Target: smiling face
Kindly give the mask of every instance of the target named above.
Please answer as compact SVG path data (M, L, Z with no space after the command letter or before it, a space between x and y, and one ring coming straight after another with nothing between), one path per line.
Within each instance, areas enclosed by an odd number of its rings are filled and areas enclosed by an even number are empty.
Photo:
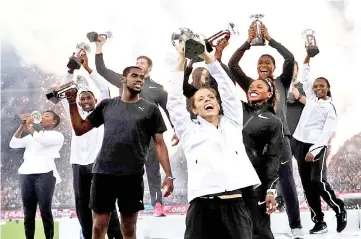
M209 89L205 88L200 88L194 95L192 99L192 109L193 113L200 116L208 121L213 117L218 117L219 115L220 109L220 105L216 97L216 94L214 90Z
M258 103L266 101L271 98L272 94L270 91L270 88L268 84L262 80L256 80L252 82L247 93L248 101L252 103Z
M144 75L141 69L137 68L130 68L125 78L125 76L122 77L123 84L125 84L125 86L133 95L138 94L142 91L144 83Z
M313 85L313 89L314 93L317 97L318 98L326 100L330 89L329 90L329 86L326 80L322 78L318 78L314 81Z
M265 55L259 58L257 66L257 69L259 76L260 79L272 78L273 73L275 69L275 66L272 60L269 56Z
M88 91L84 91L79 95L79 99L78 103L79 105L83 110L88 112L93 110L97 102L97 101L92 93Z

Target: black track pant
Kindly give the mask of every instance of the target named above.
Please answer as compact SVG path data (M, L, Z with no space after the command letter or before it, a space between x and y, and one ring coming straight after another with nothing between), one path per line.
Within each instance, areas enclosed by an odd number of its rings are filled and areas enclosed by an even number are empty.
M157 202L162 203L161 180L160 168L160 164L157 158L154 143L152 139L149 147L149 151L146 163L145 162L145 167L148 181L150 194L151 198L151 203L153 207Z
M93 164L85 165L72 164L73 174L73 185L75 196L76 211L79 222L82 228L84 239L92 239L92 225L93 227L92 218L92 211L89 207L90 193L91 184L93 176L92 171ZM121 232L120 227L119 217L115 209L111 214L108 230L107 234L109 239L123 239Z
M242 189L243 198L250 213L252 219L253 225L253 239L275 239L271 230L271 223L270 216L266 214L266 204L264 203L260 205L258 204L265 201L266 191L268 191L261 186L254 189L250 187Z
M37 205L39 204L39 207L44 228L45 238L48 239L54 239L54 223L51 208L53 195L55 187L56 180L53 175L53 171L50 172L39 174L21 174L20 177L21 193L23 205L24 215L24 226L26 239L34 239L35 229L35 222Z
M242 198L230 199L221 199L217 198L213 199L202 199L198 198L191 201L186 218L186 229L184 239L252 239L252 221L249 213Z
M293 175L292 155L289 137L285 136L283 139L283 152L281 156L280 162L281 162L279 169L279 181L278 185L281 190L284 202L285 202L287 215L288 215L289 224L291 229L302 228L300 217L300 211L298 197L295 183Z
M318 222L323 221L324 215L322 212L321 201L321 197L336 213L340 213L344 209L344 205L342 200L336 198L336 196L330 185L327 181L326 156L327 149L325 146L315 158L313 162L306 162L305 159L307 153L312 145L295 140L295 158L297 159L299 172L304 191L305 196L307 200L311 213L311 218L313 222Z

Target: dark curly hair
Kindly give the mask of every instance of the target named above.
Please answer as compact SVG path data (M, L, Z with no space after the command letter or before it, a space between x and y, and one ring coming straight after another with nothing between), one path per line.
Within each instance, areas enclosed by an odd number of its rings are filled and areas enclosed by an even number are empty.
M268 87L268 92L271 92L272 94L272 96L266 102L274 107L275 107L277 102L279 99L279 94L275 84L275 81L267 78L268 79L259 79L262 80Z

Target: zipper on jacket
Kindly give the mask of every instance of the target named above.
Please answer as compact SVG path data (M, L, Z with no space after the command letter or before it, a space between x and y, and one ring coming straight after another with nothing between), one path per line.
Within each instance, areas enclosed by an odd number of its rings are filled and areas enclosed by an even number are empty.
M243 127L244 129L246 127L248 123L252 120L254 116L251 116L246 122Z
M245 124L243 126L244 129L250 121L255 117L253 116L258 116L258 113L262 110L259 110L253 113L255 114L253 115L248 119L250 120L247 120Z

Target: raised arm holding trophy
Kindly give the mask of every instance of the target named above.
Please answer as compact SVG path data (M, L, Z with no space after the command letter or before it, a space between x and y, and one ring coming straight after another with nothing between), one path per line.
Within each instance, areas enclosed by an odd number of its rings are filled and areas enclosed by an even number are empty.
M194 62L199 62L204 61L197 55L204 53L204 52L206 48L201 42L205 40L205 37L201 35L193 33L193 31L188 28L182 27L184 28L179 28L177 32L172 33L171 40L174 47L178 47L179 44L183 42L185 43L185 57L192 60ZM211 50L212 51L214 49L207 49L207 51Z
M233 23L229 23L227 28L220 31L208 38L206 38L202 35L193 33L194 32L187 28L179 28L179 31L172 34L172 42L173 46L177 47L181 41L185 42L185 54L186 58L191 59L193 63L200 62L204 60L198 56L203 53L207 50L207 52L212 52L214 47L217 47L221 41L225 38L228 40L232 34L239 35L238 31Z
M81 76L77 76L77 77L76 81L71 81L65 84L49 89L47 94L46 95L47 99L55 104L57 104L61 99L65 99L66 98L65 93L73 89L87 89L88 87L88 83L85 77Z
M83 42L80 43L76 45L77 52L71 57L70 58L68 63L67 66L70 70L80 69L81 65L82 65L80 59L78 58L85 54L90 53L91 49L89 45Z
M302 36L304 37L305 43L305 47L307 51L308 56L312 57L316 56L319 52L318 45L317 47L315 36L315 31L311 29L307 29L302 32Z
M253 20L253 23L256 35L255 37L251 42L251 46L263 46L265 45L265 41L264 37L262 33L262 26L263 24L261 20L264 16L264 14L253 14L249 17Z
M205 40L207 48L208 50L208 46L215 47L217 47L221 41L225 38L228 41L230 39L231 35L239 35L239 31L235 28L235 24L233 23L229 23L227 28L220 31L210 37L206 39Z
M112 32L108 31L104 33L99 33L92 31L94 32L91 32L87 33L87 37L90 42L94 42L98 41L99 37L105 38L104 39L104 40L111 39L113 35L112 36Z

